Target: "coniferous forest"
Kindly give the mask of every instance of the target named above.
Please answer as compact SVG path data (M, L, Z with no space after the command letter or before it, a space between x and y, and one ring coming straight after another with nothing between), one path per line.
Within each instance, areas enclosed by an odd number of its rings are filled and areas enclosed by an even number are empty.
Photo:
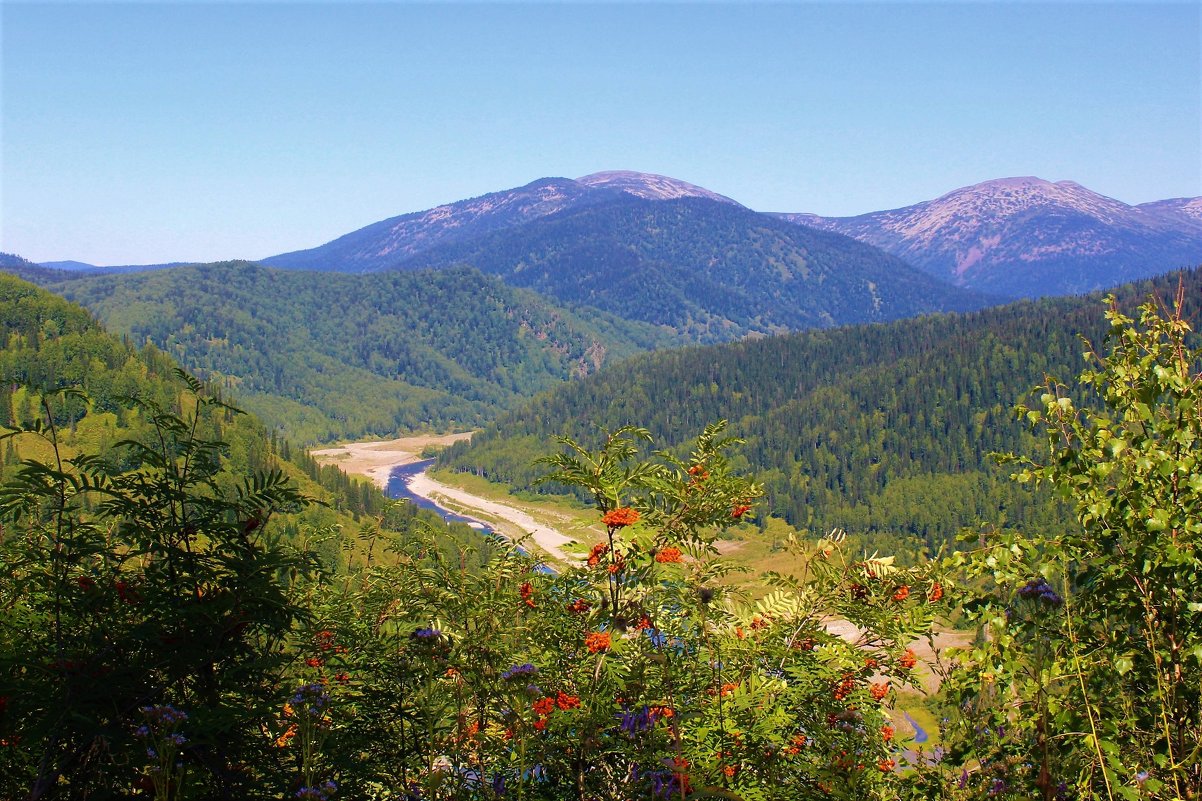
M732 432L746 441L739 453L765 487L764 512L820 534L837 527L888 544L890 549L924 547L933 552L966 528L987 525L1039 529L1071 525L1071 511L1046 492L1016 485L990 454L1031 451L1037 439L1014 415L1013 405L1049 377L1068 382L1079 371L1088 343L1099 344L1107 328L1098 311L1101 295L1022 302L962 315L937 315L894 323L815 331L704 348L678 349L637 357L547 393L443 453L440 463L453 470L475 473L519 489L563 489L535 483L540 474L523 454L539 451L552 436L569 435L593 443L600 429L632 424L645 425L662 445L681 446L683 434L716 419L730 420ZM1120 287L1116 296L1129 307L1147 296L1173 297L1178 275ZM1202 286L1202 271L1184 274L1188 314L1193 314Z
M431 427L467 429L479 425L533 393L571 377L592 373L602 364L645 349L681 342L665 329L619 320L595 309L574 313L468 268L425 273L396 272L365 276L280 271L242 261L121 275L36 277L49 288L86 306L112 329L139 345L151 342L206 380L235 393L249 410L299 444Z

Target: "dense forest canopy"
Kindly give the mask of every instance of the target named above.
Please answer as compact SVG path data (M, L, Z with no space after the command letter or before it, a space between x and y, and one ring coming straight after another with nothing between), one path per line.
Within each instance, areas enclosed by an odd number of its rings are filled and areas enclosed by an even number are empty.
M636 357L538 397L530 405L505 415L467 443L458 443L443 455L441 465L528 490L537 476L528 463L550 437L567 434L589 442L598 427L644 424L658 440L677 447L683 433L715 419L730 420L732 432L747 440L741 454L767 487L766 511L819 533L837 526L860 534L898 534L933 547L950 540L963 527L984 523L1039 527L1065 524L1067 516L1049 497L1015 486L992 462L990 453L1028 450L1034 443L1012 413L1013 404L1048 375L1071 376L1080 368L1084 337L1096 343L1105 331L1097 295L1019 303L968 314L937 315L891 323L817 331L710 347L673 350ZM1174 275L1122 287L1118 301L1129 308L1150 294L1170 297L1179 279ZM1195 314L1202 284L1202 271L1185 273L1189 314Z
M733 205L702 198L683 198L669 201L620 196L606 202L560 212L512 229L496 231L470 240L437 246L394 265L397 270L468 264L517 286L529 288L562 302L596 307L625 319L669 326L695 342L723 342L754 334L768 334L861 322L881 321L938 311L963 311L989 305L991 298L948 285L873 247L841 235L795 225Z
M17 278L0 274L0 336L6 344L0 354L0 431L44 421L48 409L62 452L68 456L97 457L130 469L138 464L122 441L145 439L153 434L152 411L185 408L194 386L171 357L151 345L139 348L106 332L86 309ZM303 530L325 530L332 533L320 550L335 566L355 558L361 526L387 517L387 529L407 532L420 525L436 527L446 538L452 536L436 515L405 505L391 507L383 492L365 480L350 478L335 467L318 465L305 451L267 429L252 415L226 411L206 417L198 433L224 442L218 481L228 486L236 477L268 469L282 470L318 503L280 521L285 537L298 538ZM14 475L22 459L47 459L51 455L46 441L31 434L0 440L0 480ZM467 527L457 526L453 536L460 538L477 537ZM220 399L221 386L209 386L206 391ZM82 396L60 393L63 389L79 390Z
M534 393L566 379L595 371L601 364L646 349L679 341L666 331L589 310L574 313L470 269L357 276L269 269L243 261L133 274L78 278L48 286L88 308L111 328L138 343L152 342L204 379L232 391L246 407L296 442L385 435L412 429L464 429L477 426Z

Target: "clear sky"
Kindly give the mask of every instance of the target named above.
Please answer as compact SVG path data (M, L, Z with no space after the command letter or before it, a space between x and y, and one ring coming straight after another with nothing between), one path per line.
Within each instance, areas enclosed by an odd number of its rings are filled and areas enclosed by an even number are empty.
M755 209L845 215L908 205L984 179L1020 175L1072 180L1128 203L1202 194L1202 7L1201 3L677 3L649 4L47 3L6 0L0 6L0 249L38 261L73 259L102 264L254 258L316 245L383 218L556 176L575 177L600 170L629 169L671 175L727 195Z

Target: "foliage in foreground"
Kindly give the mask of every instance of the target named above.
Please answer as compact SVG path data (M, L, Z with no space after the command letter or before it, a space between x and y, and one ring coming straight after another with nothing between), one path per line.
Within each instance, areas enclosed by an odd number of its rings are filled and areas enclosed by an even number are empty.
M1089 349L1092 363L1079 380L1095 401L1082 410L1065 386L1049 378L1036 406L1018 408L1019 414L1046 439L1045 461L1008 456L1020 482L1050 485L1073 505L1081 528L1036 535L1007 533L966 559L971 575L988 579L998 588L970 608L986 639L964 658L945 689L953 711L951 763L968 768L959 784L966 791L1013 798L1199 798L1202 794L1202 557L1197 550L1202 529L1202 383L1198 358L1186 345L1191 328L1182 317L1180 292L1173 314L1163 315L1152 301L1141 307L1138 325L1109 299L1109 352L1103 357Z
M357 645L336 668L350 673L346 686L331 683L346 726L330 734L344 740L339 753L370 772L375 786L424 798L668 798L720 793L746 798L795 798L824 793L850 798L888 798L900 750L889 710L898 686L914 682L915 657L906 646L929 627L941 591L918 570L896 571L887 560L850 561L833 540L810 550L804 576L773 576L777 590L754 604L741 602L721 581L728 568L712 557L719 527L746 514L759 488L730 474L717 426L706 430L689 460L634 461L636 428L615 432L596 453L577 447L552 461L554 480L581 484L593 495L608 535L583 565L552 575L513 551L476 573L434 554L410 551L400 570L380 569L366 576L361 592L346 594L327 619L331 629ZM833 616L852 622L859 630L847 640L831 634L822 623ZM323 664L312 680L336 669Z
M159 798L401 797L444 798L619 798L723 792L750 798L787 798L824 791L857 798L888 797L899 748L888 710L897 686L914 681L915 658L906 645L929 626L940 590L919 572L895 570L887 560L849 561L833 540L809 552L805 576L773 578L779 589L755 604L742 603L721 581L728 569L712 557L719 528L748 514L759 488L730 472L718 426L704 432L690 460L634 461L636 430L618 431L596 454L578 448L554 461L556 481L579 481L594 493L609 536L584 565L555 575L512 547L482 567L466 547L454 555L407 540L394 543L394 558L353 575L325 576L310 553L290 549L266 530L271 513L304 502L279 476L256 477L232 492L213 482L221 445L195 437L196 419L215 403L202 400L189 418L152 409L156 442L127 444L139 457L131 470L86 457L50 466L27 463L6 491L0 675L3 794L13 798L116 798L139 792ZM822 626L832 615L859 628L844 640Z
M211 789L228 797L248 787L247 764L273 758L262 742L261 728L272 713L289 658L282 646L305 613L289 592L291 577L313 570L311 555L287 548L268 525L273 514L295 509L305 501L279 471L256 474L230 490L218 484L224 445L196 435L208 413L224 411L218 402L199 398L186 418L150 405L144 408L153 436L148 442L128 441L122 467L90 455L63 458L53 423L25 428L25 435L44 435L54 451L51 464L28 460L0 494L2 572L0 578L0 735L7 747L0 748L0 795L12 798L105 798L135 786L164 783L175 762L151 770L163 749L139 740L165 736ZM187 739L178 730L170 705L188 712Z

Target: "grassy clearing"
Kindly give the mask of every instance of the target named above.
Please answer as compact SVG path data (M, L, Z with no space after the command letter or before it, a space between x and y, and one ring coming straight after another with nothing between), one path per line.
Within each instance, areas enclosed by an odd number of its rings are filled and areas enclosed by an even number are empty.
M916 745L926 751L930 751L941 744L940 727L936 715L926 706L930 696L923 692L906 688L896 691L894 725L900 737L913 737L913 728L907 721L904 715L908 714L927 734L929 739L925 742Z

